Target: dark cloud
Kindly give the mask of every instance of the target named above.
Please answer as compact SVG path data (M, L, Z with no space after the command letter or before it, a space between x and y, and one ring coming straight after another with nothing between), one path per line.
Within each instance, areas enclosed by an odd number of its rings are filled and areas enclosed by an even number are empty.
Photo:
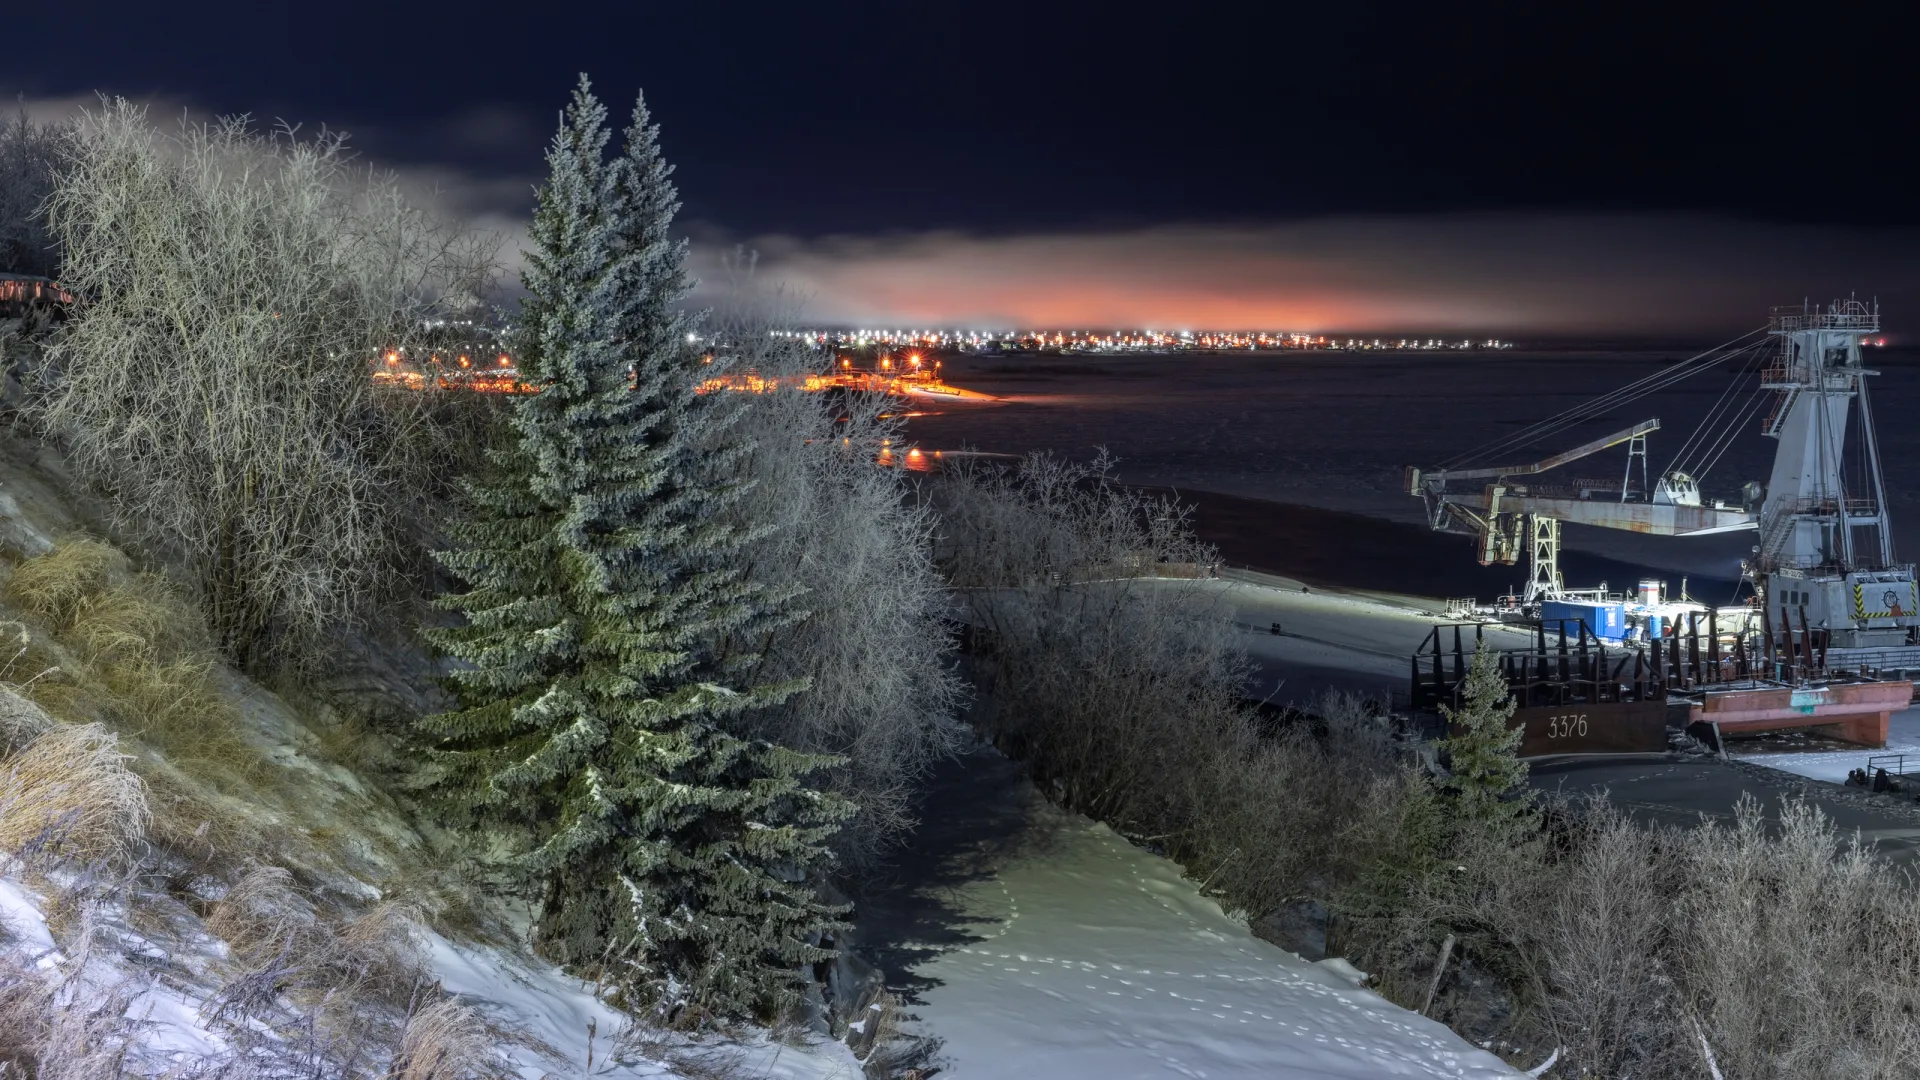
M735 232L723 217L691 222L695 273L707 283L695 301L713 301L723 289L722 258L740 244L759 253L762 280L780 281L806 302L806 317L824 323L947 325L1230 327L1357 333L1620 334L1709 334L1753 325L1768 304L1851 293L1882 297L1891 324L1920 323L1920 229L1784 223L1687 213L1478 213L1328 214L1301 220L1005 230L954 229L806 235L795 231ZM352 127L353 141L370 164L395 169L415 199L505 237L512 287L552 119L535 108L505 103L469 107L432 122ZM98 100L94 95L64 95L21 102L37 120L68 116ZM191 99L157 95L145 99L156 119L211 117ZM712 176L696 165L676 176L691 205ZM861 174L898 169L897 161L854 157L846 167Z
M475 153L521 159L538 150L550 137L557 120L522 106L506 104L476 106L459 113L438 127L449 150L457 152Z

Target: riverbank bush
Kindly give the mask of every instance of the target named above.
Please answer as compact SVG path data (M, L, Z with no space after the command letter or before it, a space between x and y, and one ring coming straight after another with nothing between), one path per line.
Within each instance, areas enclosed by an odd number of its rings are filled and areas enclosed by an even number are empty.
M1406 799L1421 789L1383 718L1359 698L1332 696L1317 704L1317 723L1292 723L1274 733L1240 694L1250 671L1236 640L1229 587L1188 569L1213 565L1214 554L1193 539L1180 505L1115 485L1103 460L1084 467L1037 455L1010 469L956 470L933 493L944 518L944 560L971 629L980 690L991 699L990 735L1007 754L1026 762L1041 787L1065 805L1160 846L1227 906L1257 919L1297 899L1325 902L1391 850Z
M1907 1076L1920 1045L1920 898L1909 875L1845 837L1812 804L1788 801L1773 822L1751 798L1727 821L1680 829L1642 824L1605 799L1534 803L1507 722L1512 707L1493 667L1482 664L1434 766L1421 764L1364 702L1334 697L1314 704L1312 721L1267 728L1236 699L1244 671L1219 583L1152 576L1170 558L1208 559L1185 535L1178 508L1117 489L1102 471L1037 457L1004 472L957 472L939 482L947 570L966 613L989 734L1057 800L1165 851L1224 905L1254 919L1306 901L1334 909L1336 943L1370 972L1382 994L1535 1063L1558 1049L1553 1076L1842 1078Z
M431 393L382 392L369 376L372 358L420 338L428 317L459 314L491 276L492 242L440 222L402 197L395 180L357 168L342 137L296 138L290 128L264 135L240 117L163 133L140 106L115 98L82 115L63 138L64 167L47 203L46 227L63 252L63 282L87 299L45 349L46 369L28 377L29 416L62 443L75 474L110 497L117 524L180 566L203 600L208 620L226 654L243 662L309 663L336 630L366 619L384 599L417 592L424 568L419 515L441 483Z
M1833 1078L1909 1076L1920 1042L1920 902L1911 875L1838 831L1831 820L1805 800L1785 799L1774 816L1749 796L1729 820L1682 829L1643 825L1604 799L1584 801L1555 816L1556 854L1536 871L1509 883L1507 901L1493 909L1531 959L1541 1009L1533 1022L1567 1051L1561 1075L1619 1076Z

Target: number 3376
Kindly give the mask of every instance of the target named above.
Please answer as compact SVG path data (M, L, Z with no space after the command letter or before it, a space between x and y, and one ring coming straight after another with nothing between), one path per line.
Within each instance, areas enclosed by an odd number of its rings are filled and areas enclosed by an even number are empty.
M1585 714L1567 714L1565 715L1548 717L1547 738L1553 739L1577 737L1586 735L1588 731L1588 722Z

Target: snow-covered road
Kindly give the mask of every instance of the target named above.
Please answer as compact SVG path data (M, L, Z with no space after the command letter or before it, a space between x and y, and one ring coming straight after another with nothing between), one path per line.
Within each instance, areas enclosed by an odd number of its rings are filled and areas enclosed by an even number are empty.
M1391 1077L1510 1077L1520 1074L1443 1027L1356 986L1343 962L1310 963L1258 939L1182 877L1176 864L1133 846L1104 826L1036 802L1030 843L950 900L975 921L967 927L978 940L947 950L914 972L939 984L924 992L918 1029L945 1039L944 1063L952 1080L996 1080L1021 1076L1098 1080L1159 1077L1358 1080Z

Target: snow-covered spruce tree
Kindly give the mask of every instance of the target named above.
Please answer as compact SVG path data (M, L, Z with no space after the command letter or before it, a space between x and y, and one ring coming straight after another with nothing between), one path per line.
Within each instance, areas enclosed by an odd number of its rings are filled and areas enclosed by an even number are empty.
M713 445L707 401L694 393L698 366L673 305L686 292L682 245L667 236L678 203L643 104L637 105L623 155L605 162L605 113L583 77L548 155L551 173L535 210L518 347L524 375L541 389L517 401L509 444L493 455L491 474L473 482L445 564L470 587L443 602L466 622L433 636L463 667L453 677L463 708L424 722L436 743L443 793L501 841L537 903L537 941L549 956L600 982L623 1007L656 1010L668 1023L695 1024L712 1015L769 1018L790 1006L805 965L832 956L809 942L837 926L839 910L820 904L808 876L850 804L807 787L804 778L833 760L727 734L728 720L791 696L801 683L730 685L755 657L719 654L712 642L765 636L788 619L786 596L745 582L737 557L750 532L720 520L742 490L730 479L742 450Z
M1533 830L1535 810L1533 799L1513 796L1526 782L1529 768L1516 754L1524 732L1508 725L1516 708L1491 650L1482 650L1475 655L1463 691L1460 709L1441 707L1451 733L1438 744L1448 760L1451 774L1442 786L1451 796L1447 810L1457 829L1491 830L1503 839L1516 839Z
M1385 850L1336 900L1342 913L1372 927L1372 933L1432 944L1449 932L1473 933L1477 925L1486 931L1487 892L1508 876L1505 871L1539 857L1540 820L1535 802L1524 789L1528 766L1516 756L1522 732L1508 727L1514 707L1492 651L1483 650L1474 657L1458 708L1441 707L1451 733L1437 743L1450 762L1450 774L1441 779L1410 777L1397 805L1397 818Z

